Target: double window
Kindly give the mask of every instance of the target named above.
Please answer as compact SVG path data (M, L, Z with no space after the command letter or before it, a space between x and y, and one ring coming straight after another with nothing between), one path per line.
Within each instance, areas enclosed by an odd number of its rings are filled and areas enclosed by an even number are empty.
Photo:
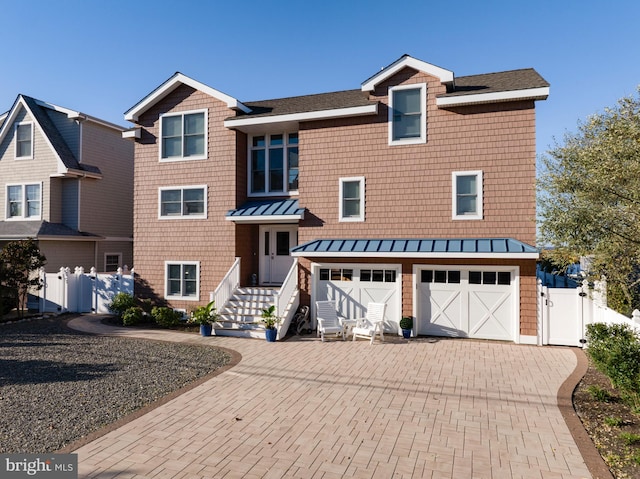
M159 218L178 218L201 219L206 218L206 206L207 190L206 186L188 186L184 187L168 187L159 189Z
M351 178L340 178L339 183L340 200L339 201L339 221L364 221L365 217L365 177L353 177Z
M9 219L27 219L31 220L40 219L41 215L41 183L31 184L7 185L7 206L6 217Z
M277 134L253 136L251 142L249 160L250 164L249 173L249 194L257 196L275 194L287 194L298 190L299 163L298 158L298 133L290 133L288 134Z
M426 143L426 84L415 84L413 85L405 85L389 88L389 144L392 145Z
M175 262L167 261L165 264L165 297L172 299L199 300L199 262Z
M16 159L33 159L33 123L18 123L15 127L16 148L15 153Z
M453 219L470 220L483 219L483 199L482 194L483 188L482 171L468 171L464 172L452 172L452 213Z
M200 159L206 158L207 136L206 132L207 118L207 111L202 111L184 112L176 114L163 115L160 119L161 143L161 160Z

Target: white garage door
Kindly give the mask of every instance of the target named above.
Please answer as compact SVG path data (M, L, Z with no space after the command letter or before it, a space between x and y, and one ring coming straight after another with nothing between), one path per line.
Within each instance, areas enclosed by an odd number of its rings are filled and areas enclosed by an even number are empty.
M417 312L418 334L504 340L514 340L517 334L519 301L518 296L518 270L497 267L475 268L459 268L448 266L421 266L416 269Z
M363 317L369 302L386 303L387 307L385 315L385 332L397 332L401 309L401 265L327 264L314 265L313 272L314 280L313 301L336 300L340 315L346 318L356 318Z

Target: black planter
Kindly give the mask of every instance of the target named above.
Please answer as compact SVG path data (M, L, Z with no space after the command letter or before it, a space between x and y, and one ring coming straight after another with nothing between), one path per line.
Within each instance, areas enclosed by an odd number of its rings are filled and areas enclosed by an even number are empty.
M410 339L412 330L410 329L402 329L402 332L403 338L408 339Z

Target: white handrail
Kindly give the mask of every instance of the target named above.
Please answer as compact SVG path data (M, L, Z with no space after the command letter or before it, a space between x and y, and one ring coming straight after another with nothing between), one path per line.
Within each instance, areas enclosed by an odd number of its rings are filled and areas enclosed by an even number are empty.
M226 303L239 285L240 271L240 259L238 256L229 270L223 278L218 286L213 293L211 299L215 301L215 308L219 311Z
M284 313L291 298L297 289L298 283L298 258L295 258L293 263L280 289L276 295L276 314L279 318Z

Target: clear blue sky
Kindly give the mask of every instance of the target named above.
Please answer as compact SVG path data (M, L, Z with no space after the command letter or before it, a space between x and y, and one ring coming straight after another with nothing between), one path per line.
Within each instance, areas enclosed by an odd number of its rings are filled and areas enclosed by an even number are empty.
M458 76L533 67L552 85L549 99L537 103L538 154L546 150L567 131L576 131L578 121L615 104L618 98L634 94L640 82L640 3L636 0L526 0L459 0L454 2L438 0L321 0L317 1L195 0L0 0L0 29L4 44L0 74L0 113L9 109L19 92L126 126L123 113L175 72L180 72L243 101L248 101L358 88L364 80L405 53L454 72Z

